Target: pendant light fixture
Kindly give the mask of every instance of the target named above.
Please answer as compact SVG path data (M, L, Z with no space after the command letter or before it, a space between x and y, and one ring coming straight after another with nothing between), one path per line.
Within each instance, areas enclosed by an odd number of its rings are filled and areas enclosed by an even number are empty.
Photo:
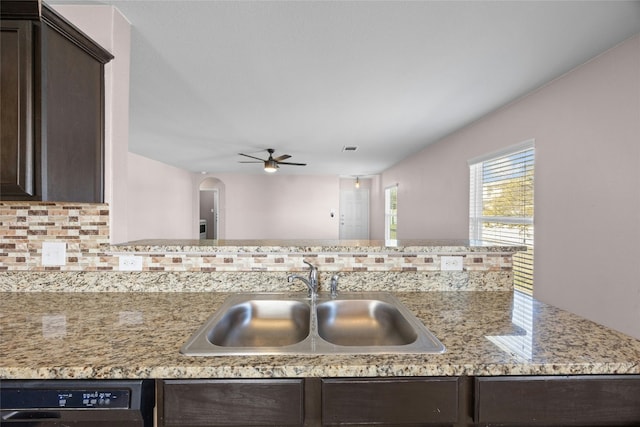
M359 177L356 177L355 186L356 189L359 189L360 188L360 184Z

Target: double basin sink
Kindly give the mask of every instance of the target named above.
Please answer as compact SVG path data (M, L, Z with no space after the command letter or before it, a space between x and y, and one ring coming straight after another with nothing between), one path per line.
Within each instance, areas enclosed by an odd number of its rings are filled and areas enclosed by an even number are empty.
M182 354L193 356L302 354L368 354L391 353L443 353L445 349L441 342L400 302L391 294L380 292L364 292L360 293L343 293L334 299L319 297L312 299L303 295L266 293L233 295L191 336L181 349Z

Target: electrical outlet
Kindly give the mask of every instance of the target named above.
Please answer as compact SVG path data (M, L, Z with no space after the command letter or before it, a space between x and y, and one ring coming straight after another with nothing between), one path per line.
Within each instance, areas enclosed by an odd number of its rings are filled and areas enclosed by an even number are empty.
M119 256L119 271L142 271L142 267L143 261L142 257L138 256L130 255L126 255L122 256Z
M463 271L463 256L441 256L441 271Z
M66 242L43 242L42 247L42 266L64 266L66 263Z

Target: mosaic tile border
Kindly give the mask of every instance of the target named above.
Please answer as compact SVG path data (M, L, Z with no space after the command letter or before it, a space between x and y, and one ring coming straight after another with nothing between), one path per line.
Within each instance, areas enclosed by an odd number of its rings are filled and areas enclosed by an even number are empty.
M309 261L324 271L341 272L379 272L392 271L441 272L441 258L448 254L435 254L427 257L415 255L373 254L356 255L346 254L244 254L230 253L209 255L191 254L137 254L142 264L142 271L157 272L169 271L174 272L232 272L303 271L307 269L302 260ZM0 247L0 271L65 271L69 272L92 271L119 271L120 256L132 256L131 253L109 254L96 250L84 251L80 244L67 243L66 266L43 266L41 262L42 254L42 244L8 245ZM512 254L475 254L471 255L457 254L463 258L463 271L512 271Z

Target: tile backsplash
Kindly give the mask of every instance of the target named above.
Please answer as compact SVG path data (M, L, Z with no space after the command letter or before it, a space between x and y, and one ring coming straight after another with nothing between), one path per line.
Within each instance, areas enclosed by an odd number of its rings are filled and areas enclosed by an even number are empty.
M240 277L249 278L235 273L265 273L273 274L307 270L301 259L312 262L323 273L343 273L358 283L372 279L382 281L405 279L415 287L417 281L432 281L438 289L446 282L459 289L465 283L491 287L489 282L500 283L499 288L511 285L512 257L510 253L478 252L454 254L463 257L464 272L440 272L441 255L452 255L437 253L365 253L261 253L239 252L136 252L109 244L109 206L105 204L62 203L56 202L0 202L0 272L7 272L6 277L0 277L0 290L16 290L16 283L24 283L19 288L31 287L25 279L32 278L38 283L48 284L53 277L65 288L65 283L81 283L84 290L92 287L86 283L93 283L96 290L113 290L112 282L126 282L129 278L146 283L175 282L180 275L198 273L198 281L206 288L211 283L218 283L218 287L233 288ZM42 262L42 242L66 242L65 266L45 266ZM143 272L120 272L119 262L120 256L139 256ZM55 277L47 273L59 273Z
M0 202L0 270L9 271L74 271L110 269L110 262L105 257L105 250L109 245L109 207L105 204L56 203L43 202L39 203L28 202ZM66 242L66 266L42 266L42 242Z

